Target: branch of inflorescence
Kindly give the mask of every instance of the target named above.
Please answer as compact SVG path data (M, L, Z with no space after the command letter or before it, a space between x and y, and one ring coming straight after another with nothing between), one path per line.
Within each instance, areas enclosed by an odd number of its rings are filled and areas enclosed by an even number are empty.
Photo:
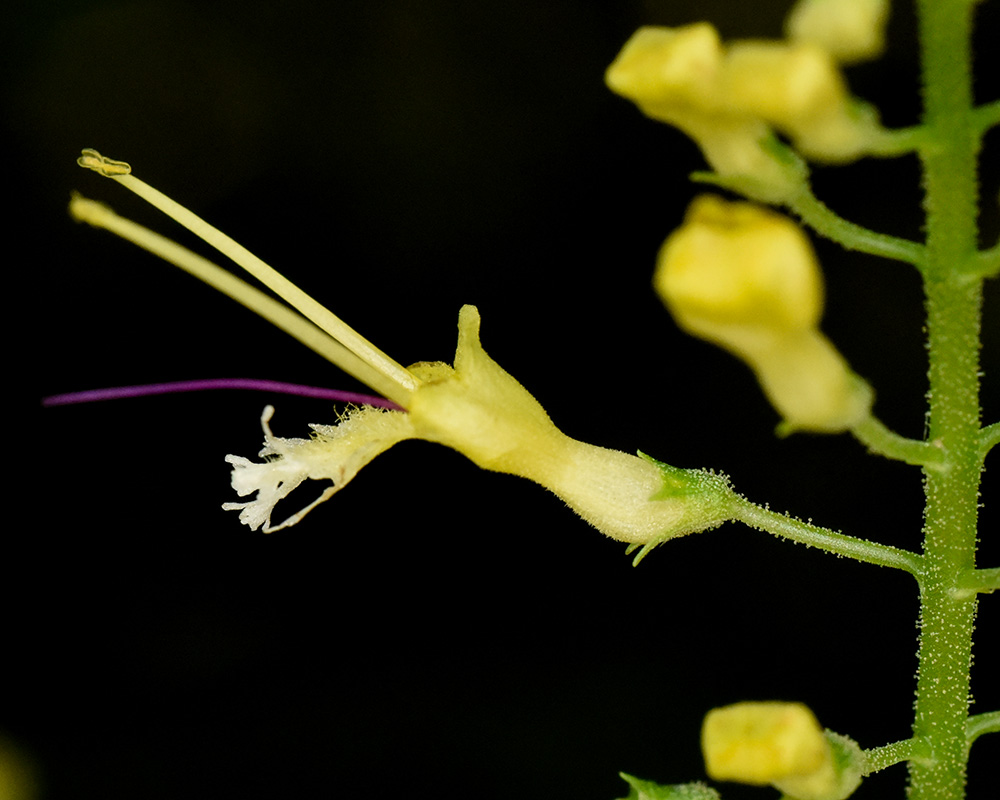
M983 427L980 431L979 437L980 443L980 457L982 461L994 446L1000 444L1000 421Z
M938 468L944 464L945 452L942 446L937 443L911 439L900 435L891 430L875 417L870 415L851 428L851 433L874 454L901 461L908 464L932 468Z
M922 271L927 260L926 246L918 242L873 231L843 218L833 211L815 196L808 181L808 175L804 174L800 180L798 189L793 195L772 202L776 205L784 205L806 225L824 237L836 242L847 249L912 264ZM697 171L688 176L695 182L715 185L754 199L752 179L747 179L743 176L725 176L713 172Z
M740 521L749 526L787 539L866 563L900 569L919 579L922 572L922 558L919 554L840 533L808 523L754 504L741 497L734 505L732 519Z
M1000 567L989 568L967 569L954 591L963 595L970 595L974 593L990 593L1000 590Z
M971 261L970 272L974 275L984 278L997 277L1000 273L1000 242L987 249L976 252Z
M974 109L972 113L973 117L973 124L980 135L1000 123L1000 100L995 100L982 105Z
M914 761L930 762L933 758L932 750L929 742L919 737L914 737L864 751L866 763L864 775L874 774L899 763ZM966 746L971 747L979 737L985 734L1000 732L1000 710L968 716L966 726Z
M798 194L784 203L788 209L816 232L848 249L912 264L922 271L927 260L926 247L920 243L874 231L844 219L833 211L817 198L808 184L804 184Z
M969 717L967 723L967 743L970 747L980 736L990 733L996 733L1000 732L1000 710L974 715Z
M866 764L864 775L868 775L879 772L896 764L918 760L928 761L932 757L930 746L924 739L916 738L912 738L869 749L864 752Z

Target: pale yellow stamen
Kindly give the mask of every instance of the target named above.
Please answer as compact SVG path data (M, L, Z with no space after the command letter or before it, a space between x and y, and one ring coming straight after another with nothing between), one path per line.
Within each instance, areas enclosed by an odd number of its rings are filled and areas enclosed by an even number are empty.
M131 168L127 163L111 160L92 149L86 149L78 161L80 165L116 181L149 202L228 257L289 303L367 366L367 378L357 374L358 363L354 362L349 367L332 358L334 362L391 400L405 407L419 381L404 367L380 350L322 305L241 245L178 203L131 174ZM135 243L157 253L142 240L125 236ZM141 231L152 233L136 225L131 234L142 236ZM372 373L377 373L379 377L372 380Z
M77 220L109 231L137 245L185 271L235 300L267 320L343 370L385 396L397 386L327 334L290 308L208 260L171 240L117 214L107 206L74 193L69 208L71 215Z

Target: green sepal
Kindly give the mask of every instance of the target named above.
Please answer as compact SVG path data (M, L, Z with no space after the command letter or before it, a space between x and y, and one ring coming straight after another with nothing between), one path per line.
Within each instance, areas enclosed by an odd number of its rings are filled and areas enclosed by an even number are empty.
M680 468L661 462L642 452L636 451L639 457L654 465L660 470L663 480L663 487L651 496L650 500L662 500L701 495L707 500L710 495L717 494L720 498L732 494L727 476L705 470Z
M800 780L775 781L772 785L781 791L788 800L845 800L859 788L868 765L867 758L858 744L851 738L826 729L823 733L829 745L833 763L832 781L827 785L807 787Z
M735 496L727 476L706 470L679 468L659 461L638 450L636 455L659 468L663 481L663 486L648 499L653 501L686 499L690 509L686 518L690 525L689 532L701 531L716 527L731 517L727 511ZM625 551L627 556L639 548L639 552L633 560L634 567L657 545L683 534L672 530L643 544L637 543L630 544Z
M621 778L628 783L631 788L630 794L624 800L720 800L720 796L717 791L703 783L698 782L681 784L663 785L640 779L625 773L619 773Z
M692 182L712 185L729 190L752 200L767 204L782 204L788 202L808 186L810 171L806 162L797 152L774 135L770 134L759 141L760 147L770 158L781 174L780 180L774 182L765 180L758 176L748 174L738 175L728 175L707 171L696 171L690 174L689 178Z

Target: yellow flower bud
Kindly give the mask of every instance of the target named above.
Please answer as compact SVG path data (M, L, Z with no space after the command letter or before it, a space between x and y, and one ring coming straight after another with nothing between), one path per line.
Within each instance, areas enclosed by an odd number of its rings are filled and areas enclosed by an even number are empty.
M860 157L873 144L878 127L872 115L852 99L829 52L812 43L740 42L724 47L711 24L701 23L679 28L642 27L629 39L606 72L606 83L614 92L636 103L644 114L682 130L697 142L710 165L722 176L751 178L760 188L758 194L774 201L788 196L800 186L801 176L766 147L774 130L788 136L805 156L822 161L842 161Z
M722 72L723 91L735 108L765 120L790 138L797 149L805 156L823 162L847 161L863 154L872 140L872 121L854 106L840 71L827 51L813 44L790 44L783 42L748 41L734 43L728 50L725 68Z
M653 285L682 330L723 347L749 363L769 399L783 417L785 428L833 432L847 429L867 416L871 403L871 390L851 371L841 355L818 329L823 303L822 277L809 241L799 227L785 217L755 204L739 202L731 203L712 195L701 195L691 205L682 226L669 237L660 252Z
M682 130L698 144L711 167L721 175L751 177L769 199L779 200L798 189L799 175L789 173L787 165L779 161L764 147L772 132L763 119L731 106L722 90L725 54L715 28L707 22L674 29L652 26L640 28L627 42L606 72L606 83L611 90L635 103L644 114Z
M830 767L831 755L822 730L811 711L803 704L774 702L747 702L711 710L705 718L702 733L702 748L708 774L713 780L731 780L751 784L764 785L792 776L809 775Z
M718 73L723 59L722 46L716 29L709 23L698 23L680 28L649 26L639 28L627 42L606 72L606 84L615 92L633 101L648 115L673 123L674 115L683 117L686 109L694 112L705 107L705 98L715 92Z
M885 44L885 31L889 14L889 0L800 0L787 17L785 25L786 34L790 40L818 45L823 48L841 63L852 63L876 58L882 54Z
M708 775L715 780L724 780L756 785L773 785L788 796L801 800L844 800L859 786L864 764L864 754L852 740L823 730L808 707L799 703L773 702L745 702L711 710L705 717L702 732L702 748Z

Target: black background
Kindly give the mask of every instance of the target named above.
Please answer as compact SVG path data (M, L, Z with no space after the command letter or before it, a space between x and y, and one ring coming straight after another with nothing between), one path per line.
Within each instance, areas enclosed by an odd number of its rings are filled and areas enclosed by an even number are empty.
M704 778L697 738L704 710L741 699L802 699L826 725L871 746L907 737L915 666L916 588L909 577L782 542L735 525L663 545L635 570L619 544L602 538L534 484L478 471L459 455L425 443L406 443L377 459L345 490L297 527L264 537L219 508L232 497L224 454L254 455L260 445L259 410L274 401L276 434L295 437L335 416L327 403L246 393L191 394L41 411L37 398L49 393L164 380L247 376L359 389L327 363L226 298L111 236L70 222L64 206L74 188L190 245L191 237L124 190L74 165L82 146L131 163L136 174L234 236L402 362L452 359L459 305L480 306L484 348L533 392L566 433L684 466L723 469L747 496L820 524L918 550L922 493L918 470L867 456L849 436L775 438L776 417L741 363L678 332L649 287L654 254L695 192L685 175L703 166L696 148L678 132L646 119L602 86L604 69L636 26L714 20L725 37L778 37L786 3L694 2L285 2L25 2L3 26L8 351L12 365L7 523L3 540L4 673L0 731L36 759L47 798L355 797L610 798L625 794L618 770L669 783ZM921 436L925 382L920 283L911 267L854 254L817 241L829 283L825 330L878 392L877 414L902 434ZM920 237L918 165L912 158L815 171L816 193L851 219L900 236ZM919 111L912 10L897 4L886 58L848 71L856 93L879 104L889 125L913 124ZM980 712L999 708L997 600L983 599L973 688ZM983 352L985 420L1000 418L996 281L989 287ZM985 475L980 564L1000 564L994 474ZM997 237L997 134L983 156L984 244ZM999 743L994 735L973 749L970 797L990 797ZM870 779L857 797L902 797L903 768ZM980 52L978 99L997 97L995 46ZM982 5L980 39L996 38L997 3ZM722 786L726 798L773 796L773 791Z

